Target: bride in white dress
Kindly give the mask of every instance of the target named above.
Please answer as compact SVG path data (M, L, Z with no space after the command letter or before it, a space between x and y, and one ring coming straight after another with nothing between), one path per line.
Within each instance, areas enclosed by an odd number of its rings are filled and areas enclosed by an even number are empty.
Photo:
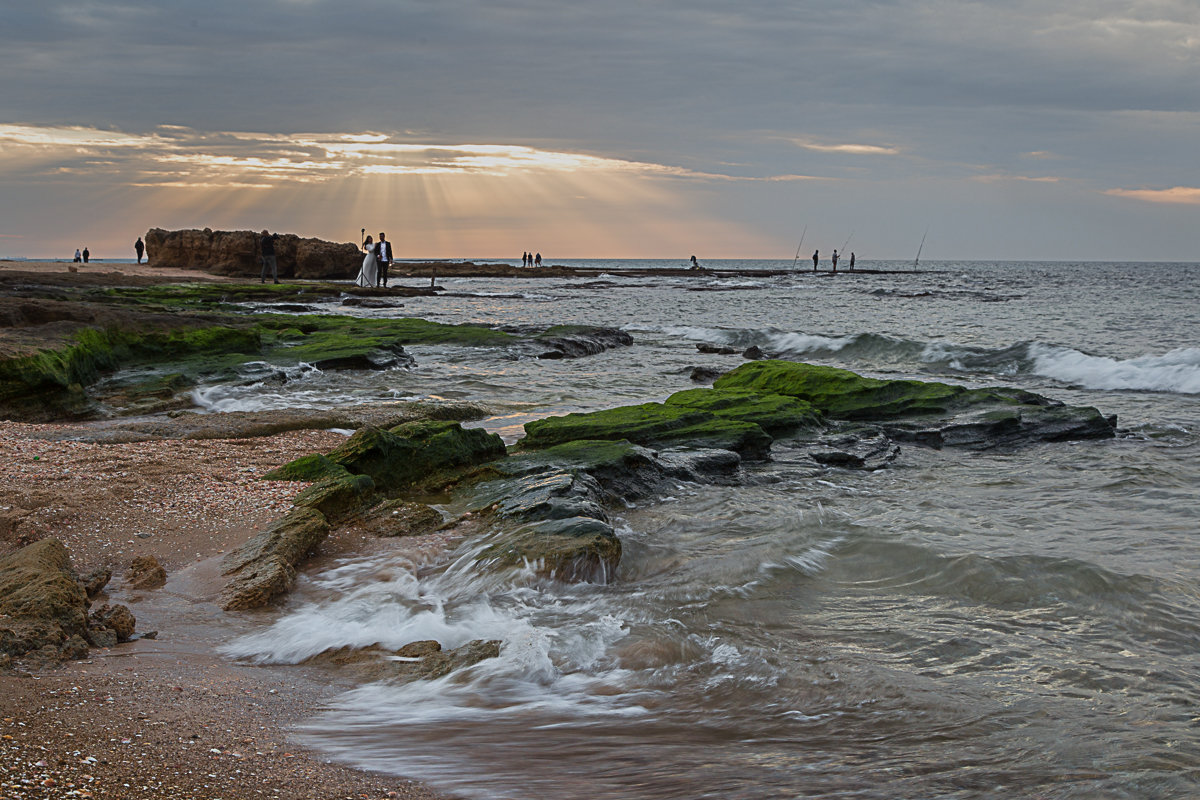
M363 287L375 287L377 280L377 264L374 252L373 241L372 236L367 236L363 246L365 254L360 271L355 280L356 285Z

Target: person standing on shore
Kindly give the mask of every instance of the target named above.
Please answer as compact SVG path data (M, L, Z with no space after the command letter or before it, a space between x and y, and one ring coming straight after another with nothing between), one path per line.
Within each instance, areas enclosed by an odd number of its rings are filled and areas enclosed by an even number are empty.
M85 246L82 251L82 262L85 264L89 262L90 257L90 253L89 249Z
M849 270L854 272L855 268L855 259L856 261L855 253L852 251L850 258L849 266Z
M269 267L275 284L279 283L277 275L277 262L275 248L275 241L279 238L277 234L272 234L265 228L262 232L260 243L260 251L262 264L262 268L260 276L260 283L265 283L265 278Z
M700 269L697 259L697 257L693 254L690 258L691 265L691 269Z
M362 248L365 254L360 271L355 280L355 284L361 287L368 288L375 287L377 280L377 265L372 237L367 236L362 246Z
M819 250L815 250L812 257L813 263L813 271L816 272L817 270L819 258Z
M139 236L134 246L137 258L137 263L140 264L145 250L145 246L141 238Z
M835 249L832 254L831 258L832 264L832 270L835 274L837 269L837 264L839 257L837 250Z
M542 263L542 257L539 251L534 257L534 266L540 268Z
M386 236L384 232L379 232L379 241L375 244L374 249L377 271L377 286L388 287L388 272L393 260L391 243L386 241Z
M78 247L75 252L74 259L73 258L74 263L82 263L82 257L81 252Z

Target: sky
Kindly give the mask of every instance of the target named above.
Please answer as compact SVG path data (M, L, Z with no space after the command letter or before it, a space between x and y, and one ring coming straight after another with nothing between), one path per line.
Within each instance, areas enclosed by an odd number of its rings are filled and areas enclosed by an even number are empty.
M554 258L789 258L848 246L860 260L913 258L924 236L923 260L1200 261L1200 4L1194 0L592 0L36 0L0 1L0 256L66 257L86 245L95 257L131 258L133 240L151 228L267 229L343 242L384 230L404 258L518 258L526 250Z

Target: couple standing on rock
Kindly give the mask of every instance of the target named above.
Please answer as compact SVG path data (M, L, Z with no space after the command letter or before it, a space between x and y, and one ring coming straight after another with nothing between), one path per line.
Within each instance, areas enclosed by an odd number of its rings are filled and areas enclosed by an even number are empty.
M365 252L365 256L359 273L355 280L356 285L363 287L380 286L387 288L388 270L393 260L391 245L386 239L385 233L379 232L379 242L373 242L372 237L367 236L362 247Z

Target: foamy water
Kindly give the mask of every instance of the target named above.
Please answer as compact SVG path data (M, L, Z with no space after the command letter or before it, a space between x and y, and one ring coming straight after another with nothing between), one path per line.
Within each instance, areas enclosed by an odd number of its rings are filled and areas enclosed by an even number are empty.
M656 399L688 386L692 366L735 367L741 356L700 354L696 343L749 347L873 374L1021 387L1118 415L1122 436L1114 440L1043 445L1004 454L905 448L891 468L873 473L823 469L785 441L776 444L771 462L748 466L741 486L676 485L658 497L613 510L625 555L607 583L561 585L520 568L498 571L477 565L478 541L401 542L386 556L350 559L303 577L289 603L259 629L228 644L228 655L250 661L292 664L328 648L437 639L450 648L477 638L502 640L501 656L435 681L366 683L336 698L295 734L340 761L426 781L467 798L930 797L1175 798L1200 794L1200 660L1200 511L1195 488L1200 485L1196 265L947 264L927 275L774 278L728 291L693 292L686 278L616 279L627 288L590 288L571 281L456 281L457 296L411 301L404 312L446 322L607 324L630 331L634 346L575 361L519 359L501 349L414 348L415 369L333 376L300 369L285 382L202 387L197 395L213 408L411 397L466 399L492 404L497 414L480 424L514 439L526 418Z

